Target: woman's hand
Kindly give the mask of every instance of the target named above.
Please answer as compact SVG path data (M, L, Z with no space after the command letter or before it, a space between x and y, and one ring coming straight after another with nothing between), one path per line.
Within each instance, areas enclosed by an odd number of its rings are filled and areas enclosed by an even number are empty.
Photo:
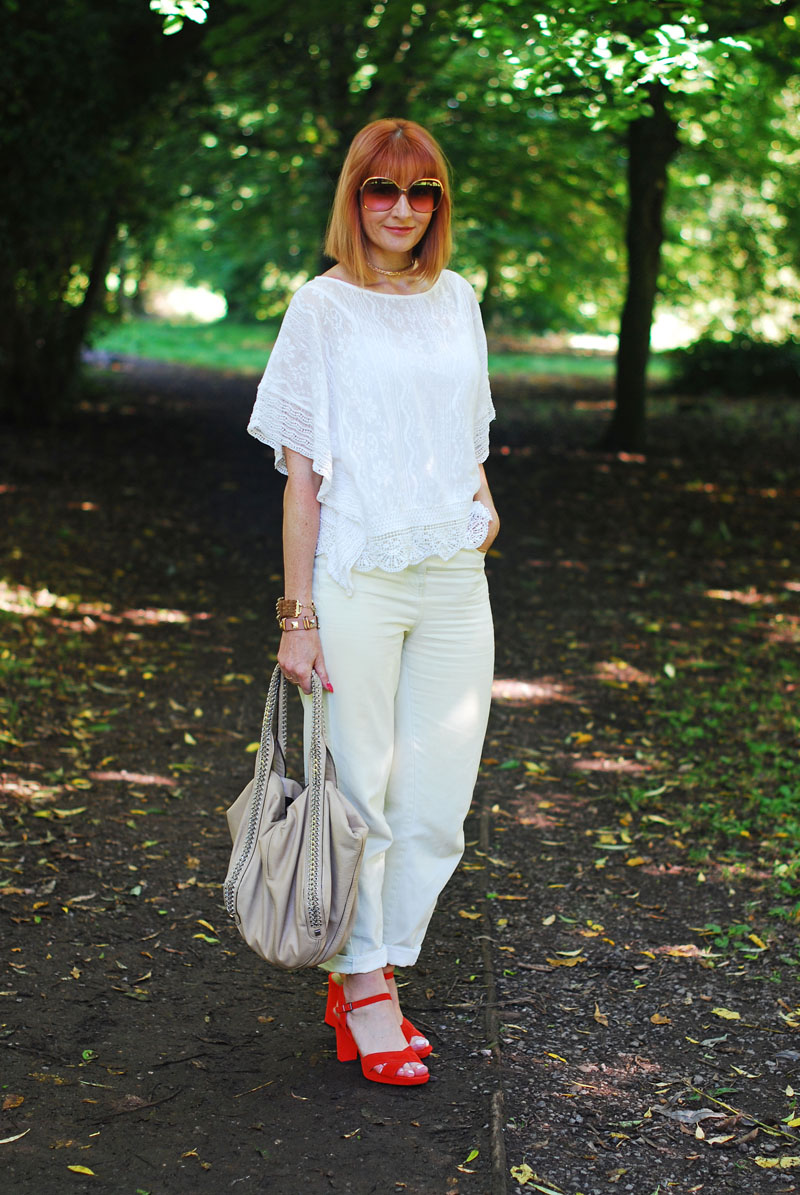
M492 507L492 513L486 538L478 547L479 551L485 554L491 547L499 532L500 526L500 521L495 509Z
M325 689L329 692L334 692L326 670L319 634L316 629L310 630L299 629L283 632L278 653L278 662L287 681L298 684L304 693L311 694L311 671L316 671Z
M473 499L486 507L490 515L490 519L486 539L478 546L478 550L485 554L492 545L499 532L500 522L482 463L479 467L480 486Z

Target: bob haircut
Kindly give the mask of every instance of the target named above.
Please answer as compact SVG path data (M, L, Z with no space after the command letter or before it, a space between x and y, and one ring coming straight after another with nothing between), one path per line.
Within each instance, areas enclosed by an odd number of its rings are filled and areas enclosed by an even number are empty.
M451 196L448 167L443 152L432 135L416 123L402 119L382 119L369 123L357 133L350 146L340 174L328 226L324 249L325 254L341 263L360 285L370 280L366 239L361 222L359 188L369 177L390 177L402 184L422 178L438 178L443 185L443 196L421 241L414 247L413 254L418 261L417 276L434 282L448 263L451 252Z

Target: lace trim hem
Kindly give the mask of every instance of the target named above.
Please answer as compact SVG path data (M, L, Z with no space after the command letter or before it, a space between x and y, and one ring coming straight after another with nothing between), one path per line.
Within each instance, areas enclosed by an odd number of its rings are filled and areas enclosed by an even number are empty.
M336 520L322 519L316 554L326 556L327 572L348 593L352 592L351 571L366 572L376 568L389 572L398 572L431 556L438 556L447 561L464 548L477 548L487 537L491 517L488 509L480 502L474 502L467 518L445 523L405 529L369 539L359 545L342 541Z

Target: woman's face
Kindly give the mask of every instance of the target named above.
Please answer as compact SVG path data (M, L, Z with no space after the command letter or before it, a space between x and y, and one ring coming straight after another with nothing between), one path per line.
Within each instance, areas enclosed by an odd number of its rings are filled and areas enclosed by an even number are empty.
M366 238L373 249L386 254L396 254L407 255L419 242L425 234L433 216L433 212L420 213L413 210L409 204L407 194L401 193L393 207L387 211L370 211L360 204L360 213L362 225ZM407 187L415 180L416 176L410 175L394 179L402 187Z

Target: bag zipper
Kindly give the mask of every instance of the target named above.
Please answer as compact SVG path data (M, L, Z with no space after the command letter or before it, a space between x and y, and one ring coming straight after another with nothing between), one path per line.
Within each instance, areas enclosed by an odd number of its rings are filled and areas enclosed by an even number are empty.
M322 828L322 812L324 777L322 754L322 700L321 683L316 673L312 673L312 739L309 764L310 782L309 838L307 852L308 884L306 913L309 927L314 936L322 937L323 921L320 864Z
M276 671L271 682L264 714L259 752L259 759L248 816L248 825L242 849L229 879L224 883L223 888L226 911L231 918L236 918L236 901L241 878L255 846L258 824L262 810L267 778L266 762L268 754L268 745L273 726L275 702L277 698L281 675ZM286 701L282 705L282 738L285 743Z

